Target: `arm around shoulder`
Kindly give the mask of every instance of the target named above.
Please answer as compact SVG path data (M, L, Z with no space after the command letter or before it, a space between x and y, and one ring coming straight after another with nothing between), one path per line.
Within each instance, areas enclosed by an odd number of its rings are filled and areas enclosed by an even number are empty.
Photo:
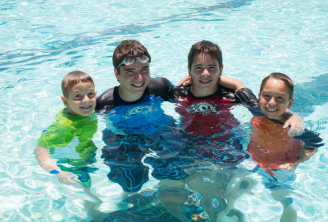
M219 80L219 83L220 85L233 90L236 92L239 90L243 88L248 88L245 85L238 80L236 79L224 76L221 76Z
M304 130L304 125L303 118L298 115L295 113L289 110L287 110L286 114L290 115L290 117L285 123L283 127L286 128L290 127L288 135L295 136L303 134Z
M159 77L155 78L151 78L150 82L148 86L149 90L149 92L151 95L155 95L162 98L167 101L168 99L169 101L169 95L168 97L169 92L174 86L169 80L163 77Z

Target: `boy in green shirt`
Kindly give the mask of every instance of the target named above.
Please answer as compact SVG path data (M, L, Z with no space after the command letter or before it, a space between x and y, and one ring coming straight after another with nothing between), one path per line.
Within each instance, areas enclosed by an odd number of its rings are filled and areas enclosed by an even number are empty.
M43 169L56 176L61 183L69 185L78 183L87 189L91 184L91 180L88 172L98 170L95 168L91 168L89 165L95 162L95 155L96 147L92 140L93 134L97 132L97 119L94 113L94 109L96 105L96 93L93 80L87 73L80 71L75 71L67 74L62 81L62 88L63 96L60 97L66 107L57 114L56 121L41 134L34 152L39 163Z

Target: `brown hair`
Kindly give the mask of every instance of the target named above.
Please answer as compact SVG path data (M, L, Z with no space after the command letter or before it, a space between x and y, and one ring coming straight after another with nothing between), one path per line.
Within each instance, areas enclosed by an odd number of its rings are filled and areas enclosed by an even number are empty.
M133 57L135 58L140 56L145 55L149 58L149 64L151 61L151 57L147 50L145 46L140 43L139 41L135 40L124 40L116 47L114 51L112 60L114 68L116 68L118 71L119 74L119 69L118 65L127 57Z
M210 55L212 59L216 59L217 60L219 64L219 68L223 67L222 66L222 54L221 50L219 46L209 41L204 40L200 42L198 42L193 45L192 46L188 55L188 66L190 70L195 56L201 54L206 54Z
M264 86L269 78L273 78L275 79L282 80L285 84L289 92L288 91L289 97L290 100L293 96L294 84L292 80L286 75L282 73L277 72L273 72L275 73L272 73L263 79L260 88L260 93L261 95Z
M69 95L69 91L77 84L81 82L85 83L87 82L91 82L94 86L94 83L90 75L82 71L74 71L69 73L63 78L62 83L62 90L64 97L68 99Z

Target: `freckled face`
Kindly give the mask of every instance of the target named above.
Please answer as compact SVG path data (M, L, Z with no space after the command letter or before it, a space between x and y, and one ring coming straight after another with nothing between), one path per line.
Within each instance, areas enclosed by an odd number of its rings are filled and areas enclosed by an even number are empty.
M260 107L262 111L267 117L271 119L275 119L281 122L283 122L283 121L285 117L285 113L287 108L290 108L294 100L294 98L289 98L289 94L288 89L285 83L281 80L273 78L269 78L263 87L262 91L259 95L259 101Z

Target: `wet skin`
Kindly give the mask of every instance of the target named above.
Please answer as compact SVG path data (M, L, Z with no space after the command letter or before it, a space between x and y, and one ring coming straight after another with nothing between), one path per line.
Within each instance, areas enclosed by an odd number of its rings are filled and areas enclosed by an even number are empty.
M69 108L69 112L71 115L82 116L89 116L92 112L94 109L96 105L96 93L94 85L90 82L81 82L77 84L73 86L73 87L69 92L68 99L63 96L61 97L63 102L65 106Z
M191 68L192 69L188 68L189 75L192 79L193 80L193 84L191 86L191 92L197 97L201 97L211 95L215 93L218 88L218 81L221 75L222 75L223 67L219 68L219 64L217 60L212 58L210 55L206 54L199 54L197 55L196 55L192 64Z
M288 119L285 115L287 107L288 108L290 108L294 100L294 98L290 98L288 89L284 82L282 80L271 78L269 78L263 87L262 91L259 95L259 101L260 107L262 111L269 119L273 119L277 120L282 123L283 123Z
M137 100L142 97L143 94L150 81L150 74L149 63L143 63L139 62L136 58L136 60L133 64L129 65L123 65L119 67L120 71L120 74L117 73L118 69L114 68L115 75L118 81L119 79L120 81L120 85L118 90L120 95L123 100L128 102Z

